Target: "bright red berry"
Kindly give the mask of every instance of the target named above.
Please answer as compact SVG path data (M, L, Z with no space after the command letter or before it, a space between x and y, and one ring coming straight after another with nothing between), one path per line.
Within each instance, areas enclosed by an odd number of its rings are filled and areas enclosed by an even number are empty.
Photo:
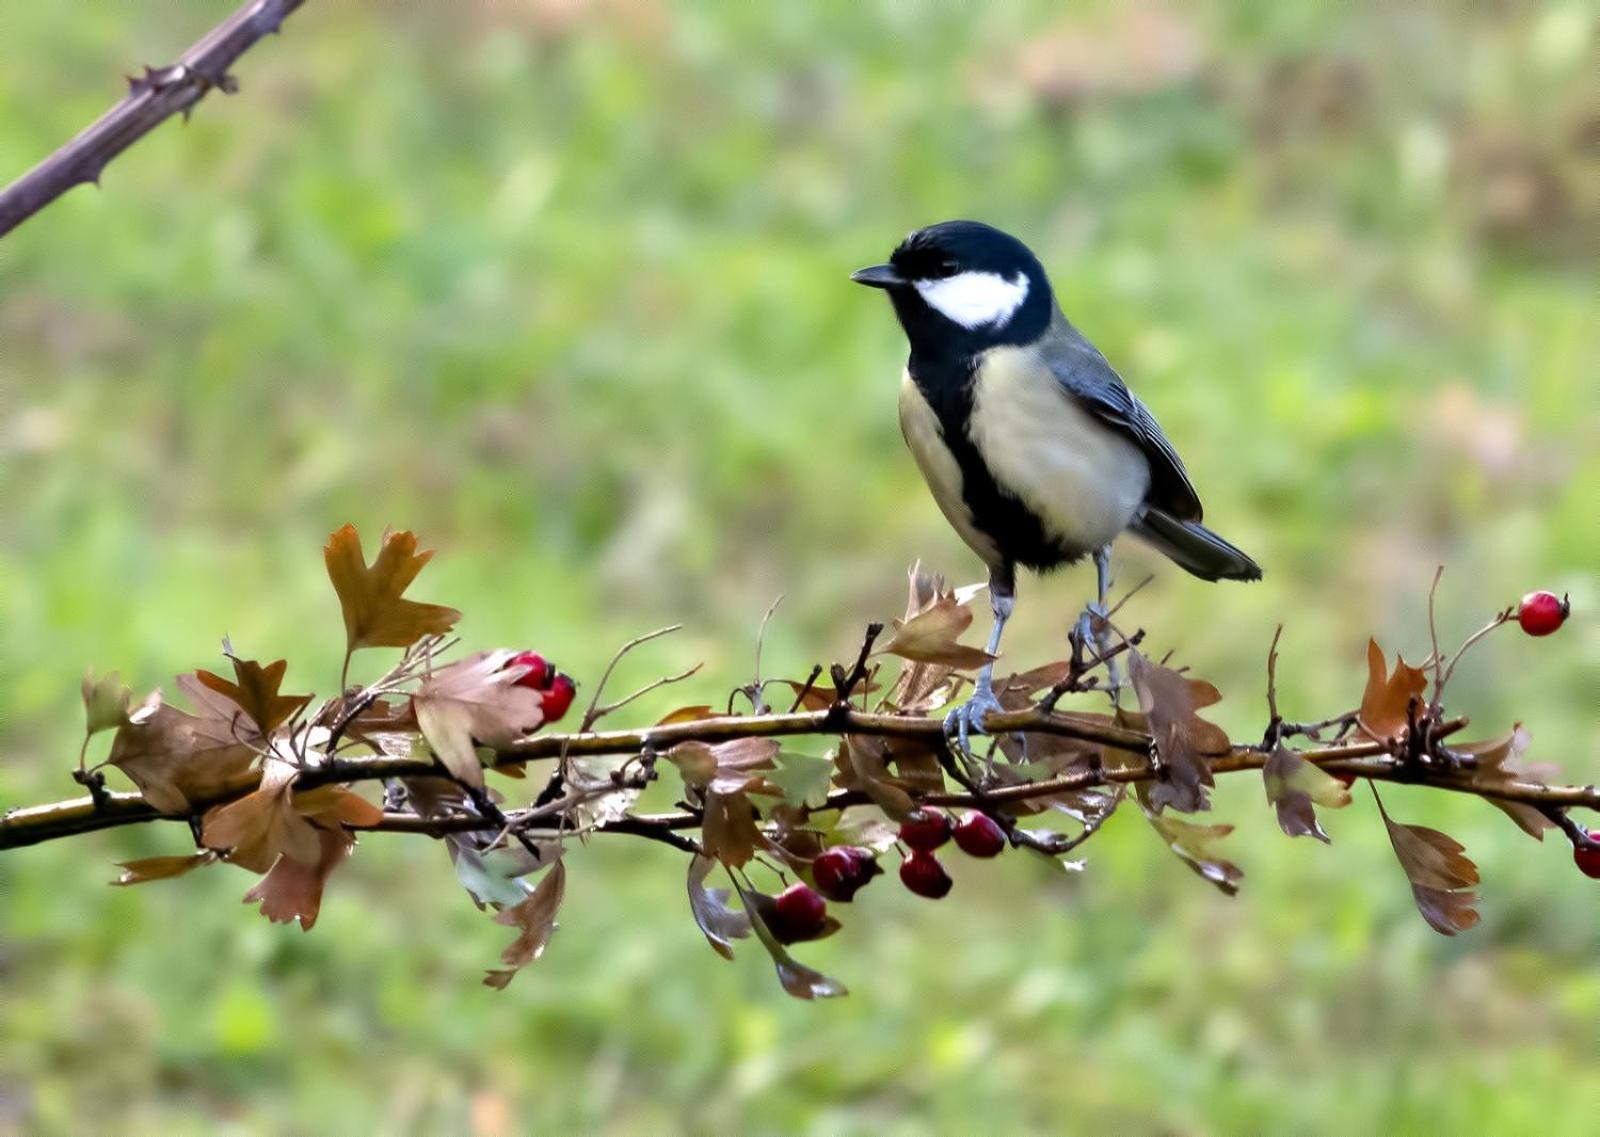
M555 669L539 652L525 651L514 656L506 663L505 667L525 666L529 669L513 683L534 690L543 690L549 687Z
M565 715L573 702L576 691L575 683L571 677L563 673L556 673L551 681L548 689L542 693L543 722L548 723L556 721Z
M864 848L852 846L837 846L823 851L812 862L812 874L817 891L830 900L849 902L860 888L881 872L872 853Z
M1574 846L1574 862L1582 873L1592 878L1600 879L1600 848L1591 847L1585 848ZM1589 830L1588 835L1592 840L1600 841L1600 830Z
M934 810L918 810L902 821L899 830L899 839L913 851L930 852L945 844L950 838L953 826L947 814Z
M1558 597L1549 591L1537 591L1524 596L1518 609L1518 621L1523 630L1531 636L1546 636L1558 630L1570 614L1570 603L1566 596Z
M990 858L998 855L1007 847L1008 841L1003 829L991 818L983 813L974 811L966 814L956 825L954 831L954 841L961 850L971 856L981 858Z
M817 938L827 926L827 903L819 893L803 883L796 883L777 896L768 912L769 929L783 943L795 943Z
M907 889L918 895L931 899L940 899L947 895L953 886L953 882L936 856L930 852L917 850L902 860L899 872L900 878Z

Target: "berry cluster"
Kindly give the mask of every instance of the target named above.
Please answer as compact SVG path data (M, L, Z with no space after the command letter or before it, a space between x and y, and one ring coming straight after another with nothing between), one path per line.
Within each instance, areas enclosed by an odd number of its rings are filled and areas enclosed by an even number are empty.
M812 884L795 883L762 907L762 918L777 939L786 944L819 938L829 930L827 901L848 902L882 871L872 850L860 846L842 845L823 850L811 863ZM981 812L968 812L956 823L943 811L921 808L901 823L898 836L905 849L898 876L909 891L930 899L944 898L954 885L934 851L951 841L967 855L986 859L999 855L1009 844L1005 833L995 821Z
M524 651L511 658L506 664L507 668L523 666L529 670L513 682L517 685L540 693L544 724L559 720L566 714L574 699L576 691L574 680L568 675L557 670L552 663L536 652Z

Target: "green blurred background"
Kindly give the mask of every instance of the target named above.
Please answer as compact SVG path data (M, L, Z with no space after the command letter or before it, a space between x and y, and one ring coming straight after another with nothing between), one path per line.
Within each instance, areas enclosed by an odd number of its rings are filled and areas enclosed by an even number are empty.
M1595 307L1600 231L1600 19L1593 3L1123 5L975 3L312 3L238 67L241 95L207 100L187 127L170 124L0 244L0 805L70 796L83 667L119 668L141 691L217 658L219 637L264 660L287 654L295 690L336 687L341 629L318 549L336 525L415 527L440 554L415 594L461 607L469 645L535 645L589 683L620 640L670 621L688 626L626 667L625 683L704 660L690 691L641 707L635 722L747 680L755 623L779 592L768 669L793 675L854 650L863 621L900 612L906 564L918 556L960 582L981 572L932 507L898 435L894 402L903 341L882 298L845 281L920 223L974 215L1019 233L1041 253L1071 314L1152 406L1186 458L1216 525L1268 567L1262 586L1210 588L1128 546L1117 559L1124 583L1157 571L1128 618L1229 694L1214 715L1244 738L1261 727L1264 652L1281 619L1286 713L1311 718L1359 697L1366 635L1420 658L1428 580L1441 562L1440 625L1452 642L1531 587L1571 590L1578 617L1552 641L1499 633L1460 672L1451 704L1487 735L1526 721L1537 758L1594 781L1600 680L1600 324ZM1394 790L1392 811L1458 835L1483 868L1483 925L1452 941L1423 926L1367 796L1329 820L1333 847L1280 836L1252 777L1217 792L1246 886L1229 902L1175 861L1135 815L1115 818L1077 876L1021 857L958 865L954 896L933 905L880 881L853 907L843 934L800 953L853 988L849 1000L793 1003L753 946L728 965L709 952L685 911L682 858L658 846L601 840L571 858L568 905L550 952L501 995L477 983L510 935L475 912L432 842L373 835L335 879L313 934L271 925L238 902L248 878L227 868L128 891L105 888L113 860L186 849L181 826L104 833L0 856L0 1130L31 1132L1570 1133L1592 1128L1600 1090L1600 886L1574 872L1563 840L1534 844L1482 803ZM0 180L17 175L99 112L138 64L166 62L228 10L222 4L8 4L0 17ZM1082 570L1025 585L1007 653L1019 666L1054 658L1091 582Z

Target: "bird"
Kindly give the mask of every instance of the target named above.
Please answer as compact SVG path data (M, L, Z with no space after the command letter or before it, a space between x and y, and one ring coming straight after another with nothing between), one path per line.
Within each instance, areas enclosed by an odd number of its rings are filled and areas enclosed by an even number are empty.
M1202 524L1203 508L1183 463L1155 419L1098 349L1064 316L1041 261L1020 239L982 222L954 219L915 230L896 247L887 263L859 269L850 280L886 292L911 349L900 383L899 417L902 434L940 510L961 538L987 564L994 625L972 697L948 713L945 731L967 754L971 733L983 733L983 715L1002 709L991 682L1004 628L1015 609L1017 567L1046 572L1093 557L1099 594L1078 625L1085 638L1091 611L1106 628L1111 543L1129 531L1202 580L1259 580L1263 571L1249 556Z

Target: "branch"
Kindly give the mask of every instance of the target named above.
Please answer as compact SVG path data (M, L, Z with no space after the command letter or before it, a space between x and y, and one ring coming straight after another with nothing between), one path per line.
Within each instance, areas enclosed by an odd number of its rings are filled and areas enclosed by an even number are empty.
M109 162L173 114L187 114L213 87L232 94L238 86L227 70L247 50L265 36L278 31L284 19L302 5L305 0L251 0L186 51L174 65L145 69L143 76L129 79L129 92L90 126L0 192L0 238L77 184L97 182Z
M489 768L566 755L591 756L636 754L647 749L662 751L687 740L710 743L753 737L872 735L944 745L943 725L935 719L834 707L823 711L707 719L636 730L536 736L499 752ZM1600 788L1516 782L1486 784L1394 757L1386 743L1361 742L1299 752L1302 758L1336 772L1557 809L1575 806L1600 810ZM160 814L135 793L110 793L98 803L92 795L11 811L0 817L0 851L84 833L155 820L187 821L189 815ZM979 797L969 793L931 793L920 799L931 805L979 808L1086 789L1101 785L1158 779L1160 767L1147 760L1133 764L1077 771L1045 781L988 789ZM1150 735L1067 714L1029 710L990 715L988 724L996 733L1037 733L1096 743L1130 754L1148 754ZM439 776L433 760L376 756L337 759L303 771L298 788L395 778ZM529 831L560 828L561 818L549 815L529 820L509 810L487 827L483 817L422 818L392 812L371 829L434 834L508 826ZM699 827L697 812L631 816L597 826L595 832L656 836L663 831ZM1259 770L1267 757L1260 747L1239 746L1209 763L1214 774ZM213 796L196 802L193 816L257 789L260 775L246 774ZM865 794L841 791L829 796L825 810L867 803ZM1434 736L1441 739L1466 726L1464 719L1443 722Z

